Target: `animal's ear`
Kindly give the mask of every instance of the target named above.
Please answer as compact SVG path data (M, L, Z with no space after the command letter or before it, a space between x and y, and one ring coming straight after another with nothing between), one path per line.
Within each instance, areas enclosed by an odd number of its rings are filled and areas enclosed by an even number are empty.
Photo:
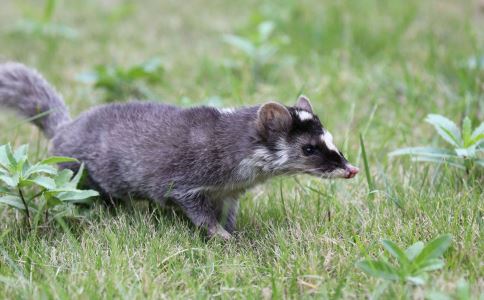
M299 96L299 97L295 106L295 108L297 108L313 113L312 105L311 104L309 98L303 95Z
M268 102L260 107L258 111L258 118L257 122L259 131L263 136L267 136L268 132L281 132L288 131L291 127L292 123L292 119L291 115L289 111L285 106L275 102Z

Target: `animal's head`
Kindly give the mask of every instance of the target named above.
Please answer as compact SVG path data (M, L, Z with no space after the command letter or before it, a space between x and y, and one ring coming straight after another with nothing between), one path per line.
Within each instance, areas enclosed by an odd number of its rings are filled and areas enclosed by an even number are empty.
M266 170L276 173L304 173L326 178L352 178L358 173L359 169L351 165L333 143L333 138L330 132L323 127L318 117L314 114L310 101L305 96L301 96L293 107L288 107L276 102L270 102L263 105L258 109L257 130L261 138L260 147L256 152L260 159L264 160Z

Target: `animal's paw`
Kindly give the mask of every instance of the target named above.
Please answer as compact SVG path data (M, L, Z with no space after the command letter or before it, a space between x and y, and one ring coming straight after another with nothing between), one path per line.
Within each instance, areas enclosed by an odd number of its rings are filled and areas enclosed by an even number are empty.
M213 229L209 230L209 237L212 238L220 238L227 241L233 239L233 236L228 232L219 224L217 224Z

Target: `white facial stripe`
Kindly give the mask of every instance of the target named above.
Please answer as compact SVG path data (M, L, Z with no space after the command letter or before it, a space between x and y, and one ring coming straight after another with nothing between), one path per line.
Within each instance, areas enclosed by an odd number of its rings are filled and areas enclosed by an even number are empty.
M339 151L335 145L334 145L333 141L333 137L329 131L325 131L321 136L321 138L322 142L326 144L327 148L333 151L338 152L340 152Z
M301 121L309 120L313 119L313 115L310 113L306 111L300 110L302 111L297 111L297 114L298 116Z

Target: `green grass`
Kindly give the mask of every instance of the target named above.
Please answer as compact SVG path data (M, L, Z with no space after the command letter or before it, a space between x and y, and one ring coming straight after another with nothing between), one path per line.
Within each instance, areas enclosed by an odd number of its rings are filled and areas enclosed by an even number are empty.
M367 179L363 171L352 181L321 181L311 177L277 178L248 192L242 201L236 240L225 243L215 240L208 241L176 210L151 208L144 202L123 205L112 211L98 203L84 219L68 223L68 228L53 226L42 228L35 235L22 226L22 217L9 209L0 206L0 295L4 298L60 298L69 299L122 298L300 298L361 299L377 293L383 281L369 277L354 265L360 258L377 257L383 253L379 240L388 238L403 247L447 233L453 235L453 244L444 257L446 264L443 270L431 273L430 284L419 288L392 282L382 293L384 299L422 298L431 289L452 291L461 277L468 279L475 297L484 291L484 261L482 176L470 182L461 171L423 164L416 164L405 158L389 160L387 153L401 147L440 143L432 128L422 121L428 113L440 113L459 123L467 114L476 125L484 119L484 70L467 68L468 60L484 56L484 14L475 1L381 1L373 0L351 1L247 1L241 4L231 1L143 1L61 1L51 19L76 30L78 38L70 39L25 35L11 31L15 22L43 9L40 1L6 0L0 11L0 60L17 60L36 67L60 90L74 115L102 101L103 94L77 81L75 76L100 64L134 65L152 57L161 57L165 71L161 83L152 89L158 101L183 105L215 104L221 106L246 105L276 99L291 105L301 90L312 99L315 109L349 158L363 170L359 133L364 142L371 181L376 191L369 198ZM227 34L250 35L262 20L275 23L275 34L289 42L280 44L271 64L264 67L256 78L252 75L250 62L222 39ZM0 112L0 145L8 142L17 145L28 142L38 158L47 157L47 143L37 130L9 112Z

